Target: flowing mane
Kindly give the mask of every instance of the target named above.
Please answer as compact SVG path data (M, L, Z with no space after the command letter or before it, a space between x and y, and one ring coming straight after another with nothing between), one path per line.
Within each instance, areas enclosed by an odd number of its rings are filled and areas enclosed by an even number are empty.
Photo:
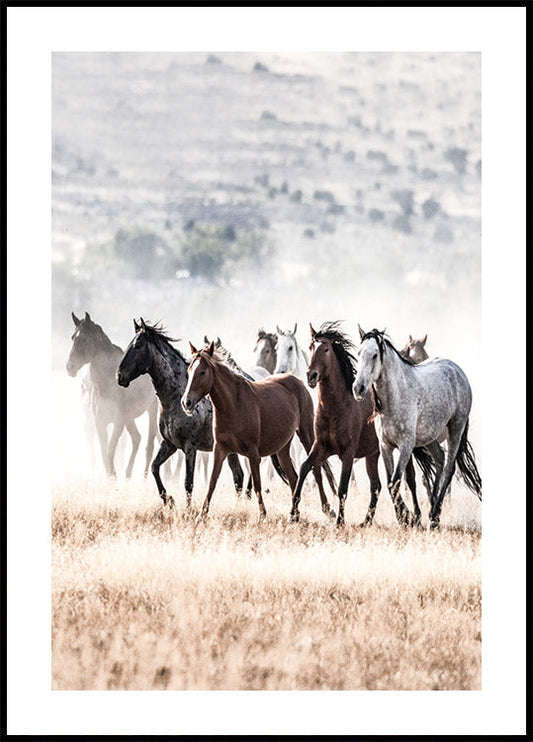
M322 323L320 328L313 337L313 342L319 342L322 340L328 340L332 343L332 347L339 364L345 382L348 389L351 390L355 380L356 372L356 359L354 355L355 347L351 339L343 332L339 329L340 321Z
M173 342L177 342L181 339L170 337L161 323L151 324L145 321L143 330L158 349L164 354L169 353L187 364L189 363L188 359L182 354L182 352L171 344Z

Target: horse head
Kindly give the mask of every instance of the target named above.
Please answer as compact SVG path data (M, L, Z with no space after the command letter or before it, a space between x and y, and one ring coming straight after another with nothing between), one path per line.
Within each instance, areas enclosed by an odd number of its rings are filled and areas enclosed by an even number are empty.
M123 387L128 387L131 382L139 376L148 372L151 361L150 339L146 323L141 316L139 324L133 319L135 334L132 340L129 344L116 372L116 379L118 384Z
M358 369L353 389L356 400L360 401L373 383L379 378L382 368L385 343L385 331L381 331L374 329L365 333L359 325L361 344L358 356Z
M427 340L427 332L424 338L416 339L410 335L405 347L400 351L400 355L404 358L410 360L416 364L420 363L428 358L429 356L425 349L425 345Z
M90 362L92 355L92 348L94 344L95 335L95 331L98 326L92 320L88 312L85 312L85 318L79 319L72 311L71 315L75 328L75 330L71 338L73 342L72 347L66 365L67 372L70 376L75 377L78 371L86 364Z
M299 349L296 337L297 323L295 323L294 330L283 331L277 326L278 339L276 346L276 351L277 359L274 374L287 373L293 373L297 372L299 359Z
M215 343L213 340L210 344L199 350L190 342L190 346L192 357L188 370L188 379L186 387L181 399L182 408L187 415L191 416L200 400L209 393L213 383Z

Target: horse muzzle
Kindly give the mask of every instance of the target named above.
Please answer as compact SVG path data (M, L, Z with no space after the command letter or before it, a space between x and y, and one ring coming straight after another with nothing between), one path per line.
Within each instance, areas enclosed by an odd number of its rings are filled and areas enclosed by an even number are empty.
M74 367L69 363L68 364L67 362L66 367L67 372L70 377L74 377L77 375L77 371L78 369Z
M188 416L192 416L193 413L196 406L196 402L189 396L183 396L181 400L181 404L184 411Z
M314 388L315 388L319 380L319 376L317 370L312 370L314 371L308 371L307 374L307 378L309 387Z
M116 374L116 379L118 384L123 387L127 388L128 387L130 382L125 377L123 373L119 370Z
M354 396L357 401L361 401L362 400L365 393L365 390L363 386L359 384L356 384L353 389Z

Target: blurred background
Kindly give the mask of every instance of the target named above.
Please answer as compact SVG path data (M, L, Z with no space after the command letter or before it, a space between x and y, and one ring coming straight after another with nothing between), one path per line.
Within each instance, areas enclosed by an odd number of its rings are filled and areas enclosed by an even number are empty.
M68 378L65 368L73 326L71 314L89 312L115 343L125 348L133 335L133 317L162 322L186 354L189 340L200 346L204 336L219 337L241 365L250 364L258 327L292 329L297 321L299 342L307 349L310 324L343 319L345 331L357 341L357 327L385 329L399 348L409 337L428 334L427 353L452 358L466 370L475 391L470 433L479 459L481 413L475 397L480 378L481 316L481 56L477 53L201 53L54 53L53 58L52 187L53 361L56 407L70 417L78 413L80 380ZM58 416L59 446L74 445Z

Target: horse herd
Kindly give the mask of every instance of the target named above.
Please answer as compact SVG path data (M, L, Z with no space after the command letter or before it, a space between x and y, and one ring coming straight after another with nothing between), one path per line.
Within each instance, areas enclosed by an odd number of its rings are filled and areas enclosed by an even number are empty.
M256 490L260 519L267 515L262 495L260 462L268 456L277 475L290 486L292 497L290 521L298 521L302 486L311 470L318 488L323 512L340 526L344 525L344 508L354 461L364 458L370 486L370 503L362 525L372 524L381 487L378 469L379 455L383 457L389 490L399 524L421 526L421 513L416 494L415 461L421 469L430 504L430 527L439 528L443 499L456 469L468 488L481 499L481 481L468 435L472 391L464 371L450 359L429 358L424 347L427 338L412 339L398 352L384 331L359 329L359 350L337 322L324 322L317 331L310 325L310 359L296 340L297 324L292 331L257 332L254 367L244 370L219 340L204 339L204 346L198 349L190 343L191 358L186 358L161 326L134 320L135 334L124 353L87 314L81 320L72 313L75 329L66 371L73 377L86 364L89 370L85 390L93 415L106 474L115 475L114 459L118 441L125 427L131 437L132 449L125 475L130 476L141 439L135 420L146 411L149 418L145 476L150 466L163 504L174 505L161 479L161 467L177 451L184 453L186 506L190 509L197 454L213 451L212 467L206 496L198 518L206 516L225 459L229 462L237 495L243 491L244 477L239 455L247 459L250 475L246 491ZM338 499L338 514L331 509L323 486L322 472ZM297 473L295 468L294 438L298 438L307 454ZM342 463L338 486L327 459L336 454ZM412 495L413 511L408 508L399 489L404 477ZM152 462L155 439L160 438L159 450ZM392 459L395 448L399 453L396 465Z

